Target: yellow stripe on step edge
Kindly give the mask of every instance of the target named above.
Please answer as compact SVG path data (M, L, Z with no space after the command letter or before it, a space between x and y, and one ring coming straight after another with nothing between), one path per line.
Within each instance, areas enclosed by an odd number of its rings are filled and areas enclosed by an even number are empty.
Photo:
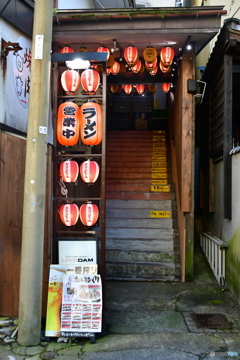
M152 179L167 179L167 173L152 173Z
M166 161L154 161L153 163L152 161L152 166L153 168L158 167L165 167L165 169L167 165Z
M168 185L151 185L151 191L154 192L170 192L170 186Z
M167 172L167 168L165 167L155 167L157 168L152 168L152 173L159 172L163 173L161 172Z
M157 218L170 218L171 216L171 212L169 211L150 211L150 217Z
M163 180L159 180L155 179L157 180L152 180L152 185L156 184L165 185L168 183L168 180L162 179Z

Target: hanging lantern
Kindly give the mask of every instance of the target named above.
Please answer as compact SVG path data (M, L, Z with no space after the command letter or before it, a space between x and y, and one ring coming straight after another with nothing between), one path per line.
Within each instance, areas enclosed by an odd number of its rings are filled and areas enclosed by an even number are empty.
M67 94L71 94L77 91L80 85L80 76L78 72L74 70L67 70L63 72L61 76L61 83L63 88Z
M102 72L102 66L100 65L91 65L91 68L97 71L98 72Z
M100 77L99 73L95 70L91 69L87 69L83 71L81 75L81 84L85 92L90 95L94 95L96 92L99 86L100 82Z
M170 88L170 84L168 83L163 83L161 87L162 89L165 93L169 92Z
M156 75L156 74L158 70L158 65L156 65L154 69L149 70L150 75Z
M126 94L130 94L132 91L132 85L128 84L124 85L122 85L122 88Z
M105 53L106 51L107 55L107 61L109 59L110 55L110 50L106 47L99 47L97 50L97 52L102 52L100 53L104 52Z
M60 175L62 178L64 182L75 182L78 176L79 172L79 167L77 162L75 161L69 160L65 160L67 161L63 161L60 165Z
M85 183L90 184L92 185L97 179L99 175L99 166L97 162L90 160L86 160L88 161L84 161L80 166L80 174L82 179Z
M124 74L126 72L126 68L125 63L120 63L120 68L119 72L120 74Z
M119 86L115 84L113 85L111 85L110 89L112 93L114 93L118 92L119 88Z
M160 69L163 73L167 73L170 72L171 68L171 66L164 66L160 61L159 65Z
M139 94L143 94L145 90L145 85L141 84L138 84L136 87L136 89Z
M87 48L85 47L81 47L76 51L79 52L89 52Z
M60 53L72 53L75 51L71 48L72 47L67 46L63 47L60 51Z
M124 57L126 61L129 65L135 65L138 61L138 51L136 47L132 46L129 46L124 49Z
M90 101L81 106L80 111L80 120L81 138L82 142L86 145L91 145L91 146L100 144L102 140L102 106L94 102Z
M162 62L163 66L170 66L172 63L174 56L174 50L170 47L165 47L161 50L160 55L160 61Z
M107 70L106 74L109 75L111 74L111 68L107 68Z
M111 54L109 57L109 59L107 61L107 68L112 68L113 64L114 66L115 61L115 57Z
M72 226L75 225L79 217L79 209L77 205L72 203L66 203L61 206L59 210L60 218L64 225L68 226Z
M99 211L97 205L90 203L86 203L88 204L83 204L80 208L80 219L82 223L86 226L92 226L97 222L99 214Z
M143 73L145 70L145 66L142 62L141 67L139 71L139 73Z
M142 63L139 59L137 63L137 64L133 66L132 67L131 69L133 73L137 73L141 70L142 64Z
M157 90L157 85L155 84L148 84L148 90L153 93L154 92Z
M144 49L143 54L143 60L144 58L145 62L149 62L150 63L154 61L157 57L157 52L155 48L151 46L148 46L148 47Z
M118 74L120 69L120 65L119 62L115 61L114 65L111 67L111 74L116 75Z
M78 105L70 101L68 101L61 104L58 109L57 120L57 139L60 144L66 146L72 146L76 145L79 139L80 114L79 107Z
M147 70L151 70L155 68L157 64L157 58L152 62L151 63L145 62L145 67L146 65Z

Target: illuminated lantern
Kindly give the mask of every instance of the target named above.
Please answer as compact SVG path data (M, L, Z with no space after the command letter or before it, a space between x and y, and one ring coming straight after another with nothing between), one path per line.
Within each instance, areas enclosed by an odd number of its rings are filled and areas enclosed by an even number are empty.
M91 95L95 94L99 86L100 82L100 77L99 73L95 70L91 69L87 69L83 71L81 75L81 84L83 88L86 93Z
M154 69L149 70L150 75L155 75L157 73L158 69L158 65L156 65Z
M79 52L88 52L88 49L85 47L81 47L76 51Z
M82 142L86 145L91 145L91 146L100 144L102 140L102 106L94 102L90 101L81 106L80 111L80 120L81 138Z
M111 85L110 89L112 93L114 93L118 92L119 88L119 86L115 84L113 85Z
M145 70L145 66L142 62L141 67L139 71L139 73L143 73Z
M120 63L120 68L119 73L122 74L126 72L126 67L124 63Z
M72 226L75 225L79 217L79 209L77 205L72 203L66 203L61 206L59 210L60 218L64 225L68 226Z
M138 52L137 48L132 46L129 46L124 49L124 57L126 61L129 65L135 65L138 61Z
M165 93L169 92L170 88L170 84L168 83L163 83L161 87L162 87L162 89Z
M79 172L79 167L77 162L75 161L69 160L65 160L67 161L63 161L60 165L60 175L62 178L64 182L75 182L78 176Z
M136 89L139 94L143 94L145 90L145 85L141 84L138 84L136 87Z
M60 51L60 53L72 53L75 51L70 47L67 46L63 47Z
M139 59L137 63L137 64L133 66L132 65L132 69L131 67L133 73L137 73L141 70L142 64L142 63Z
M107 70L106 74L109 75L111 74L111 68L107 68Z
M86 160L88 161L84 161L80 166L80 174L83 181L88 184L93 184L97 179L99 175L99 166L97 162L90 160Z
M161 62L159 63L160 69L163 73L167 73L170 72L171 68L171 66L164 66Z
M67 70L63 72L61 76L61 83L63 88L68 95L77 91L80 85L80 76L78 72L74 70Z
M108 61L107 59L107 68L112 68L113 64L114 66L115 60L115 59L113 55L111 54L109 57Z
M162 62L163 66L170 66L172 63L174 56L174 50L170 47L165 47L161 50L160 55L160 61Z
M83 204L80 208L80 214L79 214L81 222L86 226L92 226L97 222L99 214L99 210L96 204L88 203L87 204Z
M148 90L151 92L155 92L157 89L157 85L155 84L148 84Z
M155 61L151 62L152 63L145 62L145 67L146 65L147 70L151 70L155 68L157 64L157 59L156 57Z
M109 59L110 55L110 50L106 47L99 47L97 50L97 52L106 52L107 54L107 61Z
M145 62L149 62L150 63L156 60L157 56L157 52L156 49L151 46L148 46L148 47L144 49L143 54L143 60L144 58Z
M68 101L61 104L58 109L57 120L57 139L60 144L66 146L72 146L76 145L79 139L80 123L80 115L79 106L71 101Z
M132 85L128 84L124 85L123 84L122 88L126 94L130 94L132 90Z
M114 65L111 67L111 74L116 75L118 74L120 69L120 65L119 62L115 61Z

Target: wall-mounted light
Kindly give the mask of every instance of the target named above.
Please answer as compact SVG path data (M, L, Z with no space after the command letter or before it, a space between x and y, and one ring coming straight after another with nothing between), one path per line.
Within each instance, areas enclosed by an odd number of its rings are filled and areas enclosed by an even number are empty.
M118 48L116 39L113 39L113 47L111 48L111 52L119 51L119 46Z

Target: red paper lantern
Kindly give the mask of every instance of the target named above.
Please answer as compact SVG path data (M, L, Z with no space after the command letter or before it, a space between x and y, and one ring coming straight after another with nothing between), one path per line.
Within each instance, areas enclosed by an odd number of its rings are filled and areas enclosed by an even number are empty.
M75 161L69 160L65 160L67 161L63 161L60 165L60 175L62 178L64 182L75 182L78 176L79 172L79 167L77 162Z
M136 87L136 89L139 94L143 94L145 90L145 85L141 84L138 84Z
M171 66L164 66L161 62L159 63L160 69L160 70L164 73L170 72L171 68Z
M63 72L61 76L61 83L63 88L68 95L77 91L80 85L80 76L78 72L74 70L67 70Z
M83 181L88 184L93 184L97 179L99 175L99 166L97 162L90 160L86 160L88 161L84 161L80 166L80 174Z
M119 62L115 61L114 65L111 67L111 74L116 75L118 74L120 70L120 66Z
M63 47L60 51L60 53L72 53L75 51L70 47L67 46Z
M162 89L165 93L169 92L170 88L170 84L168 83L163 83L162 85Z
M68 101L61 104L58 109L57 120L57 139L60 144L66 146L75 146L79 139L80 123L80 115L79 106L71 101Z
M95 94L99 86L100 82L100 77L99 73L95 70L91 69L87 69L83 71L81 75L81 83L84 90L88 94Z
M68 226L72 226L75 225L79 217L79 210L77 204L67 203L61 206L59 212L61 221L62 221L64 225Z
M81 138L82 142L87 145L97 145L101 143L102 139L102 106L94 102L89 101L81 106L80 111L80 118Z
M106 47L99 47L97 50L97 52L106 52L107 54L107 61L109 59L110 55L110 50Z
M107 70L106 74L109 75L111 74L111 68L107 68Z
M132 90L132 85L128 84L124 85L122 85L122 88L126 94L130 94Z
M138 51L136 47L132 46L129 46L124 49L124 57L126 61L129 65L135 65L137 63L138 59Z
M150 75L155 75L157 73L158 69L158 65L156 65L154 69L149 70Z
M170 66L172 63L174 56L174 50L170 47L165 47L161 50L160 55L160 59L163 65L166 66Z
M143 63L139 60L136 65L132 66L132 68L131 68L133 73L137 73L141 70L142 64Z
M83 204L80 208L80 219L82 223L86 226L92 226L97 222L99 214L99 210L96 204L88 203L87 204Z
M145 65L148 70L154 69L156 67L157 63L157 58L152 62L150 63L145 61Z

